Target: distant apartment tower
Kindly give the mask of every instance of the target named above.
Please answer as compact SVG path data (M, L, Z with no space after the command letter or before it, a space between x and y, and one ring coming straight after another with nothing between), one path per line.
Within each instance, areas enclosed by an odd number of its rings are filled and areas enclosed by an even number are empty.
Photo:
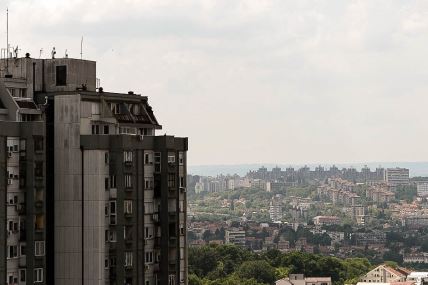
M8 284L109 284L176 285L187 284L186 207L186 165L187 139L170 136L155 136L155 130L161 128L146 97L129 92L125 94L97 91L96 62L69 58L57 59L33 59L28 57L1 61L0 98L0 145L0 164L3 168L0 181L0 202L5 206L0 219L0 276Z
M386 168L384 172L384 180L388 185L393 186L404 185L408 185L409 183L409 169L403 168Z
M422 197L428 197L428 181L423 181L425 182L418 182L417 185L417 196Z
M269 211L270 219L274 222L278 222L282 220L283 213L282 210L282 204L279 196L275 195L277 196L273 197L269 205Z
M225 240L226 244L232 244L240 246L245 246L245 231L241 230L226 230L225 235Z

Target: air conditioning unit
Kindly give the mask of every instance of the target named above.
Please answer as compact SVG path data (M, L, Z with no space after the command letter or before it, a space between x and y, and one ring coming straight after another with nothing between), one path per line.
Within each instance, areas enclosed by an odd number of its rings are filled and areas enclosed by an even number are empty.
M186 187L180 187L180 191L183 193L187 192L186 191Z
M150 267L149 265L145 265L145 271L147 271L151 268Z
M143 141L144 136L142 135L138 135L138 137L139 141Z
M10 185L12 184L12 179L8 179L8 180L7 184Z
M8 152L8 157L11 158L12 156L12 152Z
M8 236L11 236L13 232L10 230L8 232Z

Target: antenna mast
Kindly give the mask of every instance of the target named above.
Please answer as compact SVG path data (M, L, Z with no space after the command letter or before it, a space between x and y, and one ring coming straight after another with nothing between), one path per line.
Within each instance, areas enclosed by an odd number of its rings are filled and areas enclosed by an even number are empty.
M8 26L8 7L7 9L7 40L6 55L6 74L9 74L8 64L9 52L9 47L8 32L9 31Z
M83 49L83 35L81 38L81 46L80 51L81 59L82 61Z

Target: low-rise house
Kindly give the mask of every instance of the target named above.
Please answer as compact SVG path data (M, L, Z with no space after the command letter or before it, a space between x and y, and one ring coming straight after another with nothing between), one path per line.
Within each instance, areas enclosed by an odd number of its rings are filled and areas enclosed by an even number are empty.
M384 264L380 265L367 273L364 276L360 277L360 282L371 283L385 283L402 282L406 281L407 274L401 271L403 270L398 270Z
M315 225L335 225L340 224L340 218L336 216L317 216L313 218L313 220Z
M274 285L330 285L332 284L331 277L306 277L302 274L290 274L288 278L284 278L276 281Z
M415 283L415 285L420 285L427 284L428 282L428 272L411 272L407 277L406 281L411 281Z

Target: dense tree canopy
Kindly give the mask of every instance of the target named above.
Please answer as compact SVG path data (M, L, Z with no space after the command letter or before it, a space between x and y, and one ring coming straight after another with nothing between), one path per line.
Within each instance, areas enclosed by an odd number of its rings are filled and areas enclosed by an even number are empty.
M343 260L338 258L300 252L293 252L284 254L277 250L272 250L259 254L254 253L246 249L231 245L212 245L208 246L189 248L189 285L233 285L237 284L252 285L267 285L274 284L275 280L288 276L291 273L302 273L306 276L323 277L321 276L331 277L335 284L351 283L355 284L359 276L364 274L371 269L371 264L366 258L351 258Z

